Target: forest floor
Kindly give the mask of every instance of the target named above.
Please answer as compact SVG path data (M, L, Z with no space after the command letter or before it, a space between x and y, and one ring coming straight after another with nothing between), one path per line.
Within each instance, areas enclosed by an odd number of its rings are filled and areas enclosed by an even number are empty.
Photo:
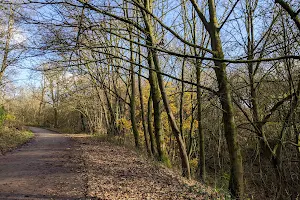
M84 135L65 135L38 128L30 128L35 134L35 138L30 142L18 149L3 156L0 156L0 199L14 199L18 200L29 199L53 199L57 200L78 199L166 199L218 199L217 194L210 189L194 181L189 181L183 178L175 172L152 161L147 160L134 151L127 148L110 143L93 139Z

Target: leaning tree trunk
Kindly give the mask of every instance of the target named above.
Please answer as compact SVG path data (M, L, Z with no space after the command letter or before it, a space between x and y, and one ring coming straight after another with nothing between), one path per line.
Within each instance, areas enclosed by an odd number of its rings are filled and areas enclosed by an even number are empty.
M165 88L162 76L157 54L156 52L152 50L154 56L153 57L155 68L157 72L156 74L157 76L159 86L165 109L167 113L169 122L171 126L172 131L175 136L176 140L178 144L180 154L182 165L182 175L188 178L191 178L189 162L185 144L181 134L180 130L177 125L175 118L171 110L171 109Z
M165 89L162 76L161 73L160 65L158 59L157 53L154 49L149 49L148 53L151 53L151 60L153 60L153 62L155 69L159 87L165 109L168 116L168 119L172 129L172 131L175 136L176 140L178 144L180 155L182 163L182 173L184 177L190 178L190 169L188 157L185 145L179 129L176 122L175 118L171 110L170 106ZM154 27L151 21L149 14L147 14L143 9L142 12L144 20L144 21L146 28L145 27L146 32L148 35L147 40L147 44L151 46L155 45L156 43L155 42ZM153 2L148 0L144 0L144 5L146 10L147 9L150 13Z

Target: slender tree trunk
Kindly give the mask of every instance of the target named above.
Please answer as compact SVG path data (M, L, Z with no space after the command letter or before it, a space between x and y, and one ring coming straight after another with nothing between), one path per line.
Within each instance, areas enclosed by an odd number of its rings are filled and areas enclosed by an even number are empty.
M239 145L237 141L237 134L234 120L233 107L229 85L227 81L227 77L225 69L225 64L215 64L221 68L216 70L220 95L220 100L223 111L223 115L224 131L229 152L231 163L231 172L230 183L229 188L232 194L236 197L242 199L243 193L244 193L243 172L242 157Z
M195 65L196 71L197 91L197 118L196 116L198 123L198 143L199 147L198 160L198 179L203 182L205 182L206 174L205 147L204 134L202 124L202 91L200 86L201 84L201 70L202 61L198 59L196 59ZM195 17L195 12L193 9L193 43L196 44L196 37L197 33ZM204 53L200 52L198 52L197 48L194 48L194 53L197 57L200 53L204 54L203 57L205 55L205 51ZM205 42L205 36L203 32L201 44L202 43L203 46ZM203 29L204 31L204 26Z
M249 80L251 103L251 108L253 119L254 124L257 134L259 137L259 142L261 149L260 147L261 153L265 147L265 143L264 139L265 137L263 131L263 126L261 122L260 114L259 109L257 98L255 82L255 73L254 64L252 63L247 63ZM253 16L253 9L251 3L251 1L247 1L246 4L247 18L246 22L247 32L247 38L248 42L247 47L248 60L253 60L254 58L254 37Z
M133 53L133 44L134 43L130 42L130 57L131 61L132 61L130 65L131 81L131 88L130 107L130 112L131 120L133 135L134 135L135 147L139 149L140 148L139 139L139 133L137 127L136 119L136 115L135 110L136 112L136 99L135 101L136 93L136 83L134 69L133 60L134 62ZM132 40L132 30L129 28L130 29L129 34L130 40Z
M156 143L158 156L158 160L167 163L165 164L169 164L169 161L166 153L165 148L164 136L162 128L161 112L160 99L160 94L158 85L158 81L154 71L153 72L154 68L154 65L152 57L152 53L150 50L148 53L148 63L150 68L153 69L149 71L149 78L151 94L153 104L154 120L154 126Z
M155 145L153 133L152 114L152 101L153 103L152 97L152 93L150 90L150 93L148 101L148 110L147 114L148 130L150 142L151 151L152 155L155 155L156 151L155 153Z
M224 132L228 148L231 164L231 173L229 185L229 189L233 196L239 199L243 199L244 193L244 185L243 170L242 157L240 147L237 140L237 134L235 122L234 118L233 105L230 88L227 77L226 66L224 62L215 61L215 71L218 83L219 93L219 97L223 112ZM218 27L219 27L217 19L215 3L214 0L209 0L209 12L210 16L209 31L211 39L211 47L214 52L214 58L224 59L224 55Z
M141 67L139 67L139 71L138 82L139 93L141 108L141 113L142 123L144 135L146 149L149 155L151 155L151 150L149 144L148 136L148 132L146 124L145 111L144 104L143 93L141 79Z
M105 107L104 103L102 99L102 95L101 97L100 92L97 85L95 81L93 81L94 85L95 90L96 88L97 97L98 97L101 108L102 108L105 121L105 123L107 134L110 134L108 133L109 127L109 122L107 112L106 105Z
M56 104L54 107L54 128L57 128L58 126L58 112Z
M86 126L84 118L85 118L83 113L81 112L80 111L80 115L81 127L81 131L85 132L86 130Z
M206 169L205 168L205 150L204 135L202 125L202 92L200 87L199 86L201 83L201 63L197 58L196 63L196 67L197 85L197 112L198 128L198 132L199 152L199 159L198 164L199 176L199 180L203 182L205 182Z
M166 112L167 112L169 122L171 126L173 134L174 134L179 147L179 149L182 165L182 175L188 178L191 178L190 173L190 169L188 157L185 145L179 129L176 122L175 118L171 110L167 95L166 93L164 84L162 76L160 72L161 72L157 54L154 50L153 52L152 50L153 54L154 65L157 72L156 75L157 75L158 83Z
M180 101L179 112L180 120L179 124L180 122L180 130L182 138L184 138L183 127L184 118L183 113L184 96L184 88L185 86L183 80L181 83ZM184 80L185 66L185 58L183 61L181 75L181 79ZM184 54L186 50L186 47L184 47Z
M171 126L173 134L175 135L177 143L178 143L179 150L182 163L182 173L184 177L190 178L190 169L188 157L185 145L179 129L176 122L175 118L171 110L170 106L165 89L164 83L163 80L161 73L160 65L158 59L157 53L155 50L151 49L148 53L152 53L150 55L153 61L154 66L156 71L156 75L160 91L165 109L167 113L169 122ZM146 28L146 32L148 33L147 43L152 46L156 44L155 39L153 27L149 15L143 11L142 10ZM149 11L153 10L149 8L153 7L152 6L152 1L150 4L149 0L145 0L144 2L145 8ZM155 103L153 102L153 103L155 107Z
M45 117L41 118L43 106L45 103L44 99L46 87L46 83L44 74L42 74L42 83L41 87L42 85L41 97L38 111L39 119L39 123L38 121L39 125L45 124L44 123L44 118Z
M244 189L243 168L241 151L237 139L237 133L234 119L233 104L230 87L227 79L226 64L220 61L214 61L215 66L214 70L217 78L219 93L219 98L221 105L223 114L224 132L228 148L231 164L231 173L229 185L229 189L234 198L243 199L244 193ZM213 57L219 59L224 59L224 55L222 47L222 43L220 37L220 30L219 25L217 19L216 9L214 0L208 0L210 22L207 21L204 14L203 14L195 0L190 0L198 15L205 27L205 28L209 33L211 41L211 48L213 52Z
M104 95L105 95L108 108L110 115L109 114L110 118L110 121L109 125L110 123L109 130L109 135L115 135L118 130L116 126L117 124L116 119L116 115L112 107L111 100L111 98L109 98L107 90L104 88L103 87Z
M158 160L162 161L168 165L170 164L166 152L165 147L164 136L162 128L161 116L160 95L159 89L158 82L155 70L155 65L153 61L153 57L151 49L148 49L148 65L150 69L149 72L149 79L151 94L153 104L154 122L154 128L156 143L158 156ZM146 43L148 45L152 45L151 42L151 35L152 27L148 14L143 11L142 9L142 13L144 21L146 25L146 30L144 30L148 33ZM144 0L144 5L147 10L152 10L152 0Z
M191 116L192 118L191 119L189 132L188 139L188 144L187 151L189 159L190 159L191 155L193 151L192 146L193 148L194 138L193 140L194 124L195 119L194 115L193 100L193 94L192 92L191 99L192 111ZM192 80L192 77L191 78Z

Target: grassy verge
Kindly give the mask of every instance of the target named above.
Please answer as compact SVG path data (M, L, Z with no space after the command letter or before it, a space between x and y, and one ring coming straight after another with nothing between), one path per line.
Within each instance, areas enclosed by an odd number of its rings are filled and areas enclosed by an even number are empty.
M18 130L14 128L11 128L4 127L0 128L0 152L3 154L8 151L12 150L21 145L29 141L34 136L32 132L25 130Z

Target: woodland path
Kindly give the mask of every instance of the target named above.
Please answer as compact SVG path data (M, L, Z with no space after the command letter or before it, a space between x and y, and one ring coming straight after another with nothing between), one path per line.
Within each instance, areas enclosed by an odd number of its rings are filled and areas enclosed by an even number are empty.
M102 199L111 200L120 199L141 200L139 199L154 200L161 199L166 200L195 199L199 200L204 199L220 199L216 193L194 181L189 181L183 178L178 174L169 169L143 157L136 152L125 147L114 144L82 135L61 134L39 128L32 127L30 128L35 134L35 138L28 143L19 148L0 157L0 200L4 199L9 200L36 200L40 199L63 200L91 200Z
M35 133L35 138L22 147L10 152L3 156L0 156L0 199L16 200L31 199L84 199L84 184L80 168L80 164L71 159L70 153L72 148L73 142L68 136L40 128L30 127L31 131Z

